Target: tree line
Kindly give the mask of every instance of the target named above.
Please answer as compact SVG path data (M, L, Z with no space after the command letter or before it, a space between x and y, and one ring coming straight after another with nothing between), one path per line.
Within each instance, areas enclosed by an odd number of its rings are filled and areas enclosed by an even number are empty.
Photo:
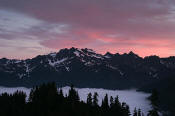
M98 93L95 92L94 94L90 93L87 95L87 99L86 102L81 101L78 92L73 88L75 87L71 86L67 95L63 95L63 91L61 88L57 89L57 87L55 83L50 83L46 84L43 84L39 86L33 87L30 92L29 98L26 101L26 95L25 93L21 91L17 91L12 94L4 93L0 95L0 116L132 116L130 115L137 116L144 116L144 115L141 111L141 109L135 109L133 114L131 114L129 106L125 103L121 103L118 96L117 95L114 99L112 96L110 97L106 94L102 101L101 105L98 104L99 100L98 99ZM154 109L148 113L148 116L158 116L157 110L155 109ZM155 99L153 95L150 99Z

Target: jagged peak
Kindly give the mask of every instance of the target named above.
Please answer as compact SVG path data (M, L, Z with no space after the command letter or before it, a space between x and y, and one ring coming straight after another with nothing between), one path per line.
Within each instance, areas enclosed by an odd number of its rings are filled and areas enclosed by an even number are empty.
M106 52L104 56L107 58L110 58L115 55L109 52Z
M107 52L106 51L105 56L108 55L115 55L109 52Z
M85 52L96 53L93 49L85 48L84 49L80 49Z
M80 52L84 51L91 52L96 52L92 49L86 48L82 48L70 47L72 48L68 48L60 49L59 53L61 51L80 51Z
M132 51L128 52L130 53L124 53L122 54L116 53L115 56L121 56L130 57L137 58L141 58L141 57Z
M24 60L30 60L34 58L42 57L46 56L45 57L49 55L49 56L53 56L57 57L57 55L61 53L68 54L70 55L71 54L75 52L75 51L79 52L83 54L92 54L105 57L105 56L109 55L113 56L111 55L118 56L129 56L127 55L134 56L136 58L140 58L144 59L154 57L160 58L160 57L155 55L147 56L143 58L144 57L141 57L132 51L131 51L127 53L122 53L124 54L117 53L113 54L109 52L105 52L107 53L103 55L99 53L96 53L93 49L85 48L80 48L72 47L70 48L65 48L61 49L57 52L52 52L47 54L41 55L37 55L36 57L25 59L21 59ZM1 62L3 60L17 60L15 59L1 58ZM166 58L170 58L174 59L175 57L175 56L171 56L169 57L164 57ZM19 58L18 60L20 60Z
M175 59L175 56L170 56L167 58L171 59Z
M67 50L71 50L74 51L78 50L78 48L72 47L69 49Z
M96 53L93 49L85 48L79 48L71 47L73 48L69 48L61 49L57 54L58 57L61 53L61 56L75 57L79 57L83 58L84 57L88 57L100 59L104 59L104 56L101 54Z
M80 48L70 47L72 48L68 48L60 49L61 50L57 53L65 52L74 53L74 52L79 53L77 52L84 54L88 53L89 54L97 54L93 49L85 48Z
M70 49L66 48L63 48L65 49L60 49L58 52L58 53L68 51Z
M53 52L49 54L50 56L55 57L56 57L57 52L56 54L56 52Z
M116 53L115 56L120 56L121 54L120 53Z
M147 58L156 59L160 59L160 57L156 55L150 55L152 56L147 56L143 58L145 59L149 59Z
M135 53L132 51L131 51L127 54L130 55L134 56L138 58L139 56Z
M131 51L127 54L133 55L137 55L132 51Z

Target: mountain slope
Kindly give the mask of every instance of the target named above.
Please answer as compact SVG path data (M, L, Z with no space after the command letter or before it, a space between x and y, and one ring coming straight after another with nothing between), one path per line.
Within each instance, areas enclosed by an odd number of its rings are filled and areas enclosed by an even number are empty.
M54 81L61 86L64 86L72 83L79 87L90 87L103 88L116 89L116 88L120 89L136 87L140 87L161 79L175 74L175 57L164 58L160 58L156 56L151 56L142 58L132 52L123 54L112 54L108 52L104 55L99 54L90 49L85 48L85 49L72 48L68 49L62 49L57 53L51 53L47 55L40 55L34 58L30 59L22 60L18 60L12 59L12 60L4 58L0 59L0 85L11 86L26 86L28 87L40 84L40 83Z

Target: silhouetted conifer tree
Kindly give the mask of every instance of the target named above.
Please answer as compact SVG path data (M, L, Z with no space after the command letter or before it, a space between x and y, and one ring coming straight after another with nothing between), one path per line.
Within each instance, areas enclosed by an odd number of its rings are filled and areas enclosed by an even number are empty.
M122 111L124 116L129 116L130 114L129 106L124 102L122 104Z
M92 94L90 92L87 97L87 103L88 105L92 105Z
M117 95L115 99L115 104L116 106L121 107L121 103L119 101L119 97Z
M133 116L138 116L138 113L136 107L134 110Z
M144 116L144 113L142 111L142 116Z
M91 93L88 94L87 99L87 103L84 102L79 100L79 96L77 91L71 86L70 90L69 91L68 96L64 97L62 89L57 90L55 83L47 83L49 84L44 84L32 88L30 94L28 101L28 102L25 101L26 97L25 93L18 91L13 94L9 94L5 93L4 94L0 94L0 116L84 116L129 116L130 112L129 111L129 107L126 103L122 103L122 106L117 96L114 101L112 96L111 98L110 96L110 105L109 107L108 99L108 95L106 94L104 98L101 106L98 105L98 94L94 92L93 99ZM149 113L152 114L152 112Z
M159 116L158 112L156 112L158 111L154 109L150 111L149 112L147 116Z
M130 116L131 115L129 106L127 105L126 104L125 110L126 111L124 111L126 116Z
M152 92L151 96L149 98L153 107L153 108L157 108L158 106L159 100L158 93L156 89L153 89Z
M72 84L68 94L68 100L72 102L78 102L80 99L77 91L75 90L73 85Z
M138 116L141 116L141 109L138 109Z
M149 111L148 116L159 116L158 111L158 106L159 100L158 93L156 89L153 89L152 92L151 96L149 97L149 101L150 100L153 107L153 109Z
M93 106L97 107L98 105L98 93L96 91L93 96Z
M107 93L102 101L102 106L101 106L106 112L109 108L108 97Z
M58 92L59 96L64 97L63 91L61 87L59 90L59 94Z
M112 96L110 98L110 107L113 107L114 105L114 100Z

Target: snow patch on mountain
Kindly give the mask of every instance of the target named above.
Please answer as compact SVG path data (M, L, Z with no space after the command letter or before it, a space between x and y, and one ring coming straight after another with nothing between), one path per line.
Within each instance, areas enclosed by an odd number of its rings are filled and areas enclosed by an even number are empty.
M157 73L152 76L155 78L157 78L158 74Z
M5 72L9 73L13 73L15 71L10 71L6 70Z
M80 52L76 51L73 53L78 57L80 57Z
M94 54L93 54L89 56L94 57L98 59L104 59L102 56Z
M93 53L91 52L95 53L95 51L91 49L84 49L87 50L87 51Z
M41 64L44 62L41 60L40 63Z
M56 53L50 53L49 55L52 57L56 57Z
M117 70L119 68L109 65L106 66L112 69Z
M18 77L21 79L26 75L24 74L18 74Z
M63 58L63 59L55 61L50 61L52 60L48 59L49 65L53 66L51 67L55 67L55 66L60 64L66 61L68 58Z
M13 63L21 63L23 61L19 60L17 60Z
M118 70L121 76L123 76L125 74L120 70Z
M111 58L111 56L107 55L103 56L106 58Z
M25 71L28 77L29 77L30 69L29 71L29 66L25 60L24 65L26 69Z
M160 64L164 65L165 64L163 60L160 60Z
M65 67L68 72L70 72L70 68L66 66Z
M95 64L91 62L86 62L85 65L88 66L93 66Z
M122 76L125 74L117 67L112 66L108 64L109 65L105 65L108 67L114 70L117 70L120 74Z

